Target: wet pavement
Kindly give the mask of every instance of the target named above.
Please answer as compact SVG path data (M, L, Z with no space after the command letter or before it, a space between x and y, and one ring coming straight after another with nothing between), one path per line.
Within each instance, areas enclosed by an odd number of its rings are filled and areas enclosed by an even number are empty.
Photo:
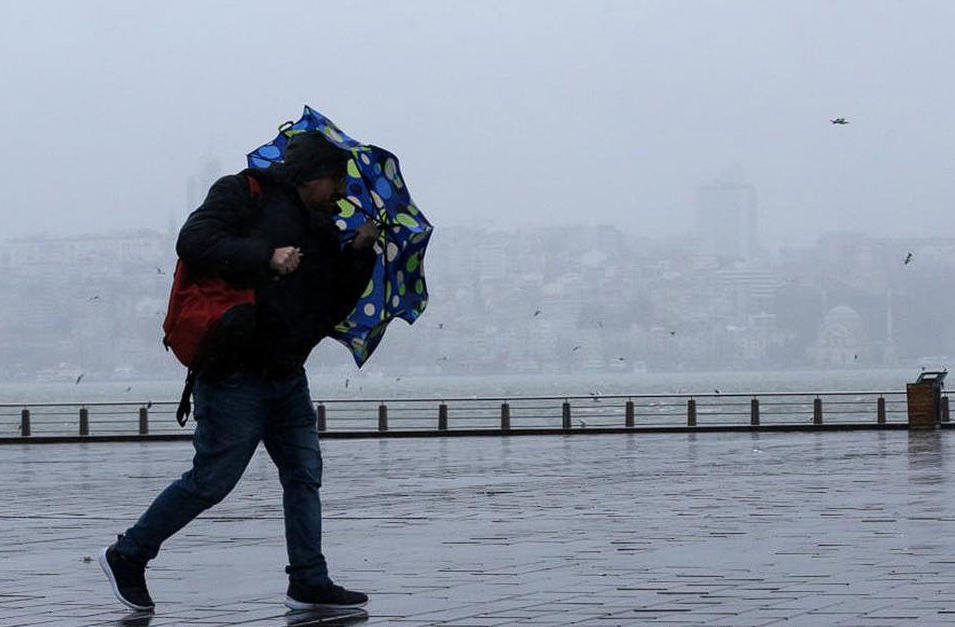
M950 476L955 432L867 432L675 434L325 441L325 550L336 582L370 593L367 615L341 624L420 626L577 625L955 625L955 488ZM0 446L0 625L76 627L98 625L320 625L323 617L287 614L282 604L286 582L281 500L276 471L261 448L233 494L171 539L146 573L157 608L154 616L131 614L115 600L96 561L96 552L131 523L168 481L188 467L192 448L186 442Z

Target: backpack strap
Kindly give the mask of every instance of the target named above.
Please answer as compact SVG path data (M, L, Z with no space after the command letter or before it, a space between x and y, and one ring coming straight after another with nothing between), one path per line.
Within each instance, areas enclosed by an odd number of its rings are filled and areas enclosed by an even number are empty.
M188 417L191 412L191 406L190 399L195 384L196 374L194 370L189 368L181 398L176 413L176 420L181 427L185 426Z
M257 202L261 195L261 186L258 180L249 173L245 173L245 176L248 182L250 194L253 200L253 201Z

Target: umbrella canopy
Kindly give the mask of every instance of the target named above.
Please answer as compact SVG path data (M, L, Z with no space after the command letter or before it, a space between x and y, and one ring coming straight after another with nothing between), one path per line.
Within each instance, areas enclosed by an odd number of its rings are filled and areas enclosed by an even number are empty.
M346 166L346 198L338 202L340 212L334 219L341 233L343 245L353 238L358 227L370 220L379 225L379 237L375 247L378 255L372 277L352 313L334 329L332 337L348 347L359 367L368 359L379 343L389 322L395 318L401 318L412 324L426 308L428 296L423 269L424 252L433 228L411 199L396 157L382 148L357 142L346 135L331 121L306 105L302 116L297 122L284 124L274 139L247 155L249 167L266 169L277 163L282 163L288 138L298 133L321 132L329 141L349 154Z

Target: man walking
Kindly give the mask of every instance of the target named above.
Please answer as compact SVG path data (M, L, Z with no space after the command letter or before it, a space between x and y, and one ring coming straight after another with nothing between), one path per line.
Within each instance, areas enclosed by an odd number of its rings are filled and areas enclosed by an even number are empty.
M235 306L224 314L204 346L193 390L195 406L194 460L191 469L163 490L137 522L100 553L99 560L119 601L132 608L150 611L154 606L145 584L145 564L156 556L163 542L233 490L261 440L278 469L283 495L289 583L285 604L294 609L359 607L367 602L367 595L333 584L321 548L321 508L319 494L322 466L314 413L303 365L313 347L350 313L371 276L377 230L370 222L362 226L353 240L343 247L331 216L338 212L334 200L342 194L347 154L316 133L294 135L286 148L284 165L223 177L214 184L203 204L190 215L179 234L176 252L192 273L216 273L234 288L254 288L255 304Z

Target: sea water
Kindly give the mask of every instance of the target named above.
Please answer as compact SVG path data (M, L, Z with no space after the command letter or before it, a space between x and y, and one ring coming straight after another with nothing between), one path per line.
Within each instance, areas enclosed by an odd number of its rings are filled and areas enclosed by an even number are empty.
M662 393L688 394L747 392L903 391L906 383L917 379L918 369L880 369L776 371L655 372L558 374L546 375L414 376L389 376L356 371L349 373L308 372L312 398L319 399L379 400L416 398L435 399L468 398L502 398L524 396L573 396ZM107 381L83 378L78 382L0 383L0 403L28 403L65 402L69 403L116 402L140 403L179 400L184 380Z

